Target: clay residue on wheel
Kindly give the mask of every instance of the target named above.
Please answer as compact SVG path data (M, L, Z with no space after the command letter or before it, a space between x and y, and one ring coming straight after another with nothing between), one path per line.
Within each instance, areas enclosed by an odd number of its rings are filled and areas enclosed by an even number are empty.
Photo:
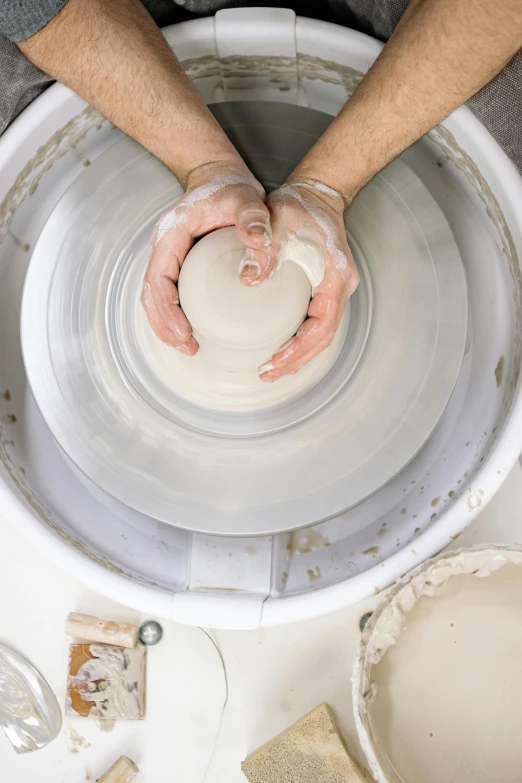
M509 387L512 395L518 383L522 361L522 273L516 247L509 227L500 205L491 187L470 155L461 148L453 134L444 125L439 125L429 133L430 138L440 147L446 157L458 170L462 172L485 206L486 212L497 231L509 268L513 283L516 309L516 328L517 340L514 347L514 355L513 368L509 380Z
M308 529L297 531L289 535L287 546L288 554L290 558L296 554L306 554L318 549L330 546L330 541L322 534L316 530L309 528Z
M504 370L504 366L505 362L504 355L501 355L498 362L494 372L496 381L497 388L500 388L503 380Z
M347 98L351 96L364 76L362 72L356 69L314 56L298 53L297 58L299 77L311 80L319 80L329 84L336 84L344 87Z
M100 127L107 122L93 107L86 107L83 111L54 133L27 163L18 175L0 204L0 245L9 234L12 221L17 211L25 200L36 190L41 180L50 170L56 161L63 157L91 131ZM133 576L91 550L80 540L65 530L33 492L29 486L25 477L25 471L14 459L12 453L14 446L12 425L16 422L15 414L8 414L0 423L0 459L13 484L36 513L57 535L77 550L108 570L133 578ZM11 399L11 393L7 389L3 394L3 399L8 403Z
M42 178L52 167L54 163L65 155L86 136L88 132L108 121L92 107L86 107L84 110L52 135L47 142L40 147L37 152L22 169L0 204L0 244L8 233L14 216L21 205L37 188Z
M344 87L347 99L354 92L364 75L361 71L314 56L298 53L296 59L278 56L233 56L220 59L217 55L208 55L198 58L188 58L180 62L183 68L193 81L200 79L217 78L219 82L218 87L223 88L227 79L227 88L238 89L233 80L245 80L253 77L258 83L263 79L277 86L280 90L289 89L302 79L317 80Z

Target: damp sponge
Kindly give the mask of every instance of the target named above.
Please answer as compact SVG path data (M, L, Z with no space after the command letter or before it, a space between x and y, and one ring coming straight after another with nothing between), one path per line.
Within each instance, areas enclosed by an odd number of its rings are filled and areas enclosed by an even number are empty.
M322 704L279 735L249 755L242 764L242 769L249 783L366 783L371 780L349 756L336 726L334 716L327 704Z

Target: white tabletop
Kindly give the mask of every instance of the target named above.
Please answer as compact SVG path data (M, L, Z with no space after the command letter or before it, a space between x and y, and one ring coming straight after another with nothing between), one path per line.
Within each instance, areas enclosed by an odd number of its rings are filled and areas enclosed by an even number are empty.
M139 783L245 783L239 764L245 755L325 700L334 708L352 754L360 757L352 715L350 685L351 668L359 636L359 618L381 599L377 597L324 617L287 626L247 632L216 632L215 638L223 654L228 680L228 699L214 756L205 776L216 740L226 690L221 659L204 631L163 621L165 637L160 646L150 649L148 665L148 708L145 722L118 724L111 733L101 732L91 720L65 720L61 735L45 749L19 757L0 731L0 776L3 783L76 783L99 778L120 754L129 755L141 768ZM135 612L92 592L45 559L4 520L0 520L0 590L1 596L0 641L26 656L43 674L64 706L67 644L63 628L69 611L81 611L120 621L143 621ZM498 495L453 546L467 546L483 542L522 543L522 469L518 463Z

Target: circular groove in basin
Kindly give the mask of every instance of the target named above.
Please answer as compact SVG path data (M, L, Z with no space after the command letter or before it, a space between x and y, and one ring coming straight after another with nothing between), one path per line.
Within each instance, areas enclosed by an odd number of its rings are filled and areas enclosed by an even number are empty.
M363 190L350 211L347 228L356 257L364 268L363 285L352 301L352 309L373 306L371 319L358 318L362 339L351 376L345 367L333 388L321 383L310 392L310 409L290 422L287 414L279 412L280 422L246 422L235 416L236 428L203 411L166 415L160 403L151 404L120 363L107 326L111 319L108 294L120 263L136 263L136 281L146 260L143 245L156 217L179 193L178 183L160 163L127 139L112 147L77 179L56 206L34 250L23 302L22 335L27 372L36 400L52 433L74 464L93 482L121 502L153 518L195 531L235 535L261 535L299 528L333 516L359 503L396 475L426 441L443 412L457 380L465 345L467 321L466 283L460 257L449 226L429 192L405 164L397 160ZM281 180L332 119L326 115L289 104L235 103L216 106L215 113L259 178L269 187ZM345 337L341 355L355 344ZM258 149L265 150L256 167Z

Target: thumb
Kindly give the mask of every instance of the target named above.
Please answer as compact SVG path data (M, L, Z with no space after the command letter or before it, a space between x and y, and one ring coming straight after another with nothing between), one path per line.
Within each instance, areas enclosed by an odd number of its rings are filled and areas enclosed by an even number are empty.
M248 198L244 200L238 209L236 219L236 228L238 236L242 243L249 248L258 249L266 247L270 244L272 236L270 221L270 213L261 196L251 189L249 189Z
M259 285L271 276L277 265L277 250L274 244L270 243L269 245L260 249L246 248L240 270L240 279L243 284L251 286Z

